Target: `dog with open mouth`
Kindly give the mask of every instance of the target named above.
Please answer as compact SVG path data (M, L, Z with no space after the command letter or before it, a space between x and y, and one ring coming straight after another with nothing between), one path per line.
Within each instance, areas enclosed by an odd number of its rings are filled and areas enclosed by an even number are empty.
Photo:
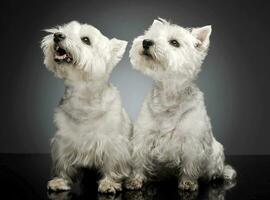
M60 43L58 42L60 42L59 38L63 37L60 33L56 33L54 39L55 42L54 47L55 53L54 58L55 62L60 63L58 64L65 62L67 63L71 63L73 60L72 56L67 52L66 51L66 50L60 47Z
M143 34L134 39L130 53L130 61L135 69L150 77L154 80L154 85L151 91L146 97L144 101L137 120L134 124L134 131L132 139L133 149L132 159L134 167L132 175L125 185L129 189L140 189L145 181L150 177L161 178L172 173L179 181L178 187L182 190L189 190L193 191L198 189L198 179L202 178L209 180L221 178L231 182L236 176L236 171L230 166L225 164L223 147L215 138L212 132L211 124L206 109L204 101L203 94L194 82L201 68L202 63L207 54L210 41L211 26L206 26L198 28L186 28L170 23L163 19L155 20L148 30Z
M66 190L70 190L73 182L75 181L80 168L96 168L101 173L102 177L99 181L98 191L104 193L115 193L122 189L122 180L129 175L130 168L129 164L130 158L129 138L131 133L131 123L127 114L121 105L121 99L118 91L109 81L109 77L112 70L121 59L125 51L127 42L113 38L109 39L93 26L73 21L62 26L45 30L50 33L43 38L41 46L45 55L44 62L47 68L51 71L58 77L64 80L65 88L65 93L58 106L55 111L54 120L57 131L51 142L53 167L52 171L53 179L48 182L48 189L53 191Z

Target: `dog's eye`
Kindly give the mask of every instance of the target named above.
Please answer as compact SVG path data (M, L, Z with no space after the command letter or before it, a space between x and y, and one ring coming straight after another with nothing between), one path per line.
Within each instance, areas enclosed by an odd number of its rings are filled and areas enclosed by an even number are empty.
M169 41L170 44L175 47L179 47L180 45L178 41L174 39L173 39Z
M83 37L81 38L82 42L83 42L88 45L92 44L90 43L90 39L87 37Z

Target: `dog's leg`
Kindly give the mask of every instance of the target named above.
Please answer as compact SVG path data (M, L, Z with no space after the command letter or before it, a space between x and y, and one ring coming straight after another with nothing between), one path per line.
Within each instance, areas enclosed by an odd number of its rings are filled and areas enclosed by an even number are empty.
M143 152L142 150L144 147L136 144L138 148L133 148L133 153L131 163L133 170L132 168L132 172L128 179L125 182L125 188L129 189L130 190L138 190L142 188L143 186L144 181L145 183L146 178L144 174L144 168L143 168L145 161L146 157ZM140 145L142 145L141 143Z
M130 190L138 190L142 188L143 186L143 184L146 180L146 178L144 174L144 170L143 165L144 167L145 160L147 156L145 155L144 154L142 150L145 147L141 146L138 148L134 148L133 150L133 154L131 163L133 168L132 172L130 176L125 182L125 188L129 189Z
M131 177L127 179L125 183L125 187L130 190L136 190L141 189L145 180L145 176L143 174L141 169L139 173L137 169L137 172L134 172L134 173Z
M209 180L218 178L222 178L226 181L229 182L235 179L237 174L236 175L236 171L229 165L225 165L224 163L225 159L224 152L223 148L221 144L215 140L213 142L212 149L212 153L208 161L207 169L207 173Z
M56 134L54 138L52 140L51 146L52 166L51 175L52 173L52 178L47 184L47 189L53 191L66 191L71 189L72 180L73 180L77 171L74 167L71 166L71 161L72 163L71 159L69 159L73 157L68 154L67 155L68 150L62 147L65 147L65 139L64 141L60 134Z
M58 177L54 177L52 180L48 181L47 188L48 190L57 191L66 191L71 189L69 181L66 179Z
M195 191L198 189L198 183L197 178L189 176L190 175L182 174L181 178L179 182L178 188L182 190Z
M52 180L48 181L47 188L48 190L57 191L63 191L70 190L73 180L75 180L75 175L77 174L77 170L73 167L69 166L60 165L58 161L58 164L55 163L52 172L53 176Z
M116 151L111 151L111 156L107 157L103 167L101 168L101 172L102 172L104 176L103 177L99 182L98 191L101 193L112 193L114 194L119 191L122 191L122 183L123 179L129 175L130 169L127 159L129 159L129 154L128 149L124 150L122 148L122 152ZM118 158L122 158L121 160Z
M113 179L111 176L106 174L99 182L98 191L101 193L112 193L114 194L119 191L122 191L122 185L121 181L116 181L114 177Z
M203 159L203 155L199 155L200 149L199 145L196 145L196 142L194 143L190 141L186 141L186 142L183 146L183 150L182 161L180 169L180 176L178 188L182 190L189 191L196 191L198 188L198 179L202 173L202 165L204 158ZM191 143L192 144L194 145L192 147Z
M108 161L107 164L107 165L102 168L101 171L102 171L104 175L102 179L98 182L98 191L101 193L110 193L114 194L119 191L122 191L122 181L124 176L123 176L121 172L116 169L120 169L119 168L113 165L110 165Z

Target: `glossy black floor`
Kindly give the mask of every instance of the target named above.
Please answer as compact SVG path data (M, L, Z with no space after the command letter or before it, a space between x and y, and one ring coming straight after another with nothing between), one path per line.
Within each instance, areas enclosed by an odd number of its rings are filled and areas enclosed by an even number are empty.
M186 193L180 192L177 188L177 182L171 181L149 184L141 191L124 191L116 195L102 195L97 193L96 176L92 173L86 173L82 179L81 183L75 184L71 192L53 193L46 192L46 183L50 176L50 166L51 164L49 155L35 154L26 155L12 154L0 154L0 179L1 185L0 189L1 195L0 199L26 199L33 200L44 199L63 200L76 199L121 200L193 200L197 199L202 200L226 200L265 200L270 199L270 156L227 156L227 161L235 167L238 173L237 183L234 185L222 184L224 183L204 184L200 185L199 191L194 193Z

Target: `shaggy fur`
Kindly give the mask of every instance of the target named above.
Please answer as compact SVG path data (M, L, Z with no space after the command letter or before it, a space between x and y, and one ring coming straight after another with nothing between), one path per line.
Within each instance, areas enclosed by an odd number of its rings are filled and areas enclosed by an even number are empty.
M134 125L134 134L132 141L134 147L133 150L134 171L133 175L127 183L126 187L130 189L140 189L150 174L160 176L157 172L159 168L164 169L174 169L179 179L179 188L183 190L197 190L198 187L197 180L202 177L209 179L216 177L220 177L230 180L235 179L236 173L229 165L224 165L224 157L223 146L215 139L213 135L210 121L206 111L203 94L193 82L201 69L201 65L207 53L211 31L211 26L207 26L199 28L184 28L170 23L162 19L154 20L151 27L145 33L134 40L130 53L130 59L135 69L153 78L155 82L152 90L145 99L138 118ZM143 40L149 40L153 43L148 49L143 47Z
M114 193L121 190L121 184L124 177L128 176L129 172L129 164L130 157L129 140L131 129L131 123L125 111L121 106L121 101L118 90L108 81L111 72L113 68L121 59L126 47L127 42L115 39L109 39L93 26L82 24L75 21L46 31L50 33L42 41L42 47L45 57L44 62L47 68L64 81L66 87L64 96L55 111L54 119L57 131L51 143L53 166L53 179L48 182L48 188L52 190L68 190L75 179L79 168L98 168L103 177L99 182L99 191ZM62 34L65 38L60 41L56 41L56 34Z

